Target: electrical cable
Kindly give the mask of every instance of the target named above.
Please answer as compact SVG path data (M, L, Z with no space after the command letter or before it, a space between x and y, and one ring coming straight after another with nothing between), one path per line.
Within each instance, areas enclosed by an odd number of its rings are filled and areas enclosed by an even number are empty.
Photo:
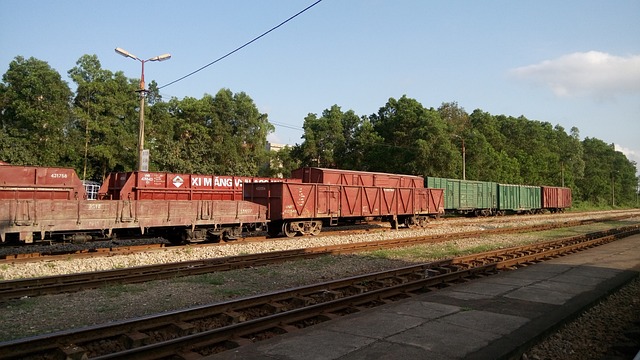
M318 0L307 7L269 30L256 37L243 45L202 67L184 76L160 87L157 89L161 89L171 85L197 73L202 70L218 62L235 53L270 33L308 10L316 5L323 0Z

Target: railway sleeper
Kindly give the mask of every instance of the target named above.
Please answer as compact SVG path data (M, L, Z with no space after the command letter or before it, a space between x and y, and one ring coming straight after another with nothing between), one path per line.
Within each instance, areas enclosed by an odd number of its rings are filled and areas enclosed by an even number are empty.
M58 348L58 352L61 357L65 359L74 360L88 359L87 351L85 348L72 344Z
M124 344L126 348L130 348L139 347L147 344L150 337L149 335L141 332L136 331L130 333L124 334L121 339L122 343Z

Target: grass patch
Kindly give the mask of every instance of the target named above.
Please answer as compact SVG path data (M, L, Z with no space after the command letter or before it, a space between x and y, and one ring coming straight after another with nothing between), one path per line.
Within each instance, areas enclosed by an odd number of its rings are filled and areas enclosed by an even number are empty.
M226 298L230 298L239 297L252 294L252 292L248 289L238 288L240 289L216 289L211 293L214 295L221 296Z
M38 304L38 299L29 297L25 297L25 298L16 299L14 300L10 300L8 306L5 307L9 308L13 308L26 312L30 312L35 309Z
M104 295L108 297L113 298L119 297L125 294L132 294L141 293L145 291L144 286L136 284L114 284L116 285L111 285L101 288L100 290Z
M473 247L461 248L457 245L452 243L446 243L437 245L423 246L419 246L407 248L403 248L382 250L377 250L369 253L366 255L375 258L394 260L400 259L405 261L416 262L427 262L442 259L450 258L489 251L497 249L504 248L503 244L499 243L478 245Z
M180 279L180 282L187 283L203 285L221 285L225 284L224 276L220 273L206 273L206 274L190 276L186 277Z
M118 311L119 310L117 305L113 304L101 304L96 307L95 310L98 313L113 313Z

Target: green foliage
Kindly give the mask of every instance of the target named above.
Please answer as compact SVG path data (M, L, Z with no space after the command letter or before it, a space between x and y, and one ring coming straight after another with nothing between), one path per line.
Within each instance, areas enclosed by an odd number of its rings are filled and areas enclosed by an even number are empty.
M72 94L67 83L62 80L59 74L45 62L32 57L28 59L18 56L10 63L8 71L2 77L3 82L0 88L0 103L2 107L0 114L0 158L4 161L14 164L69 166L73 153L65 145L66 131L70 125L71 113L70 102Z
M213 96L206 93L201 99L190 97L163 101L155 82L151 81L144 100L145 148L150 149L150 171L256 176L289 176L292 170L302 166L312 166L457 178L462 178L463 168L467 179L519 184L566 186L572 189L575 208L637 206L638 192L637 164L601 140L590 138L580 141L579 130L573 127L568 134L561 126L525 118L490 114L478 109L469 114L455 102L444 103L437 109L424 107L420 102L405 95L398 99L391 98L373 114L364 117L334 104L319 115L311 113L304 119L303 142L276 152L266 151L266 137L275 129L246 93L222 89ZM0 160L13 164L74 167L81 177L100 181L109 172L136 169L140 101L139 80L127 78L124 74L103 69L96 55L83 55L67 74L77 87L74 94L60 75L44 61L18 56L11 63L0 84Z

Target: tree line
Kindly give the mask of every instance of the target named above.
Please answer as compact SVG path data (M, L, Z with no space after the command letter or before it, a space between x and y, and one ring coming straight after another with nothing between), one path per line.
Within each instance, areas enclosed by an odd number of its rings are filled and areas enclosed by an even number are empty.
M292 170L301 166L313 166L455 178L517 184L563 186L572 187L574 201L600 205L636 205L638 200L637 164L609 144L595 138L580 139L578 127L574 127L568 132L561 126L525 118L491 114L478 109L469 114L455 102L441 104L438 108L428 108L410 97L391 98L373 115L361 115L334 105L319 114L311 113L304 119L302 142L274 153L266 150L267 135L275 130L265 114L261 113L249 95L221 88L215 95L205 94L200 99L192 97L161 99L156 82L149 83L145 109L145 146L151 153L150 171L159 171L247 176L288 176ZM59 73L42 60L17 56L10 64L0 83L0 160L17 165L74 167L82 178L100 181L111 171L129 171L136 169L139 110L138 79L127 78L122 71L114 72L103 69L96 55L83 55L67 74L75 86L74 92Z

